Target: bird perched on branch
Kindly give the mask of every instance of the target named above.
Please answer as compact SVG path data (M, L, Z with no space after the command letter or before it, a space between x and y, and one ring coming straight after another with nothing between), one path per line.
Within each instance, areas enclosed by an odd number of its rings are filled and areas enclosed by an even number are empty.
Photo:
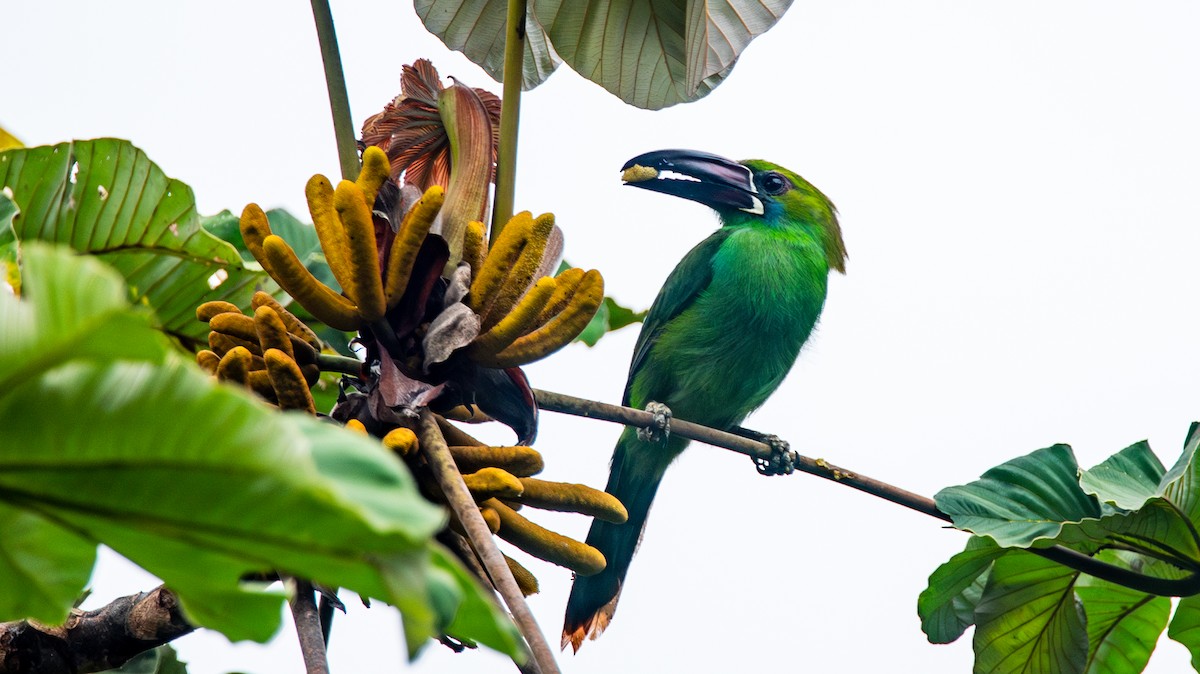
M661 150L633 158L623 167L626 184L697 201L715 209L723 226L689 252L670 275L650 309L637 342L623 398L624 405L669 413L707 426L746 433L737 425L775 391L793 364L817 322L824 305L830 268L844 273L846 254L834 205L810 183L792 171L762 160L735 162L712 154L683 150ZM685 437L647 437L646 429L626 428L615 447L607 490L628 507L629 520L621 525L595 520L586 541L604 554L608 566L597 575L576 577L567 605L561 644L577 651L585 638L598 636L611 620L651 504L666 469L689 443Z

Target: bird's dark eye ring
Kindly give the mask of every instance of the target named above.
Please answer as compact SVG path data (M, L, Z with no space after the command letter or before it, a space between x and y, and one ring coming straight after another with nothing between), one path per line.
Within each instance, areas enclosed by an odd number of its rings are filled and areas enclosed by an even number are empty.
M785 177L780 174L775 172L771 172L766 174L762 179L762 187L765 192L770 195L777 195L781 194L787 190L789 186L789 182Z

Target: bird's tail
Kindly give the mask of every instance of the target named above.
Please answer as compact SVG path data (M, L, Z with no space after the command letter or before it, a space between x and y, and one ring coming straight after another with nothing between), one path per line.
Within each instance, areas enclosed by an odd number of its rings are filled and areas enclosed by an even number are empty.
M576 577L567 603L561 648L570 644L576 653L585 638L596 638L607 626L613 617L624 579L641 537L649 509L666 468L686 443L682 438L667 445L639 440L634 429L626 428L615 449L606 491L619 499L628 511L628 520L621 525L594 519L586 540L588 544L600 550L606 558L606 567L599 574Z

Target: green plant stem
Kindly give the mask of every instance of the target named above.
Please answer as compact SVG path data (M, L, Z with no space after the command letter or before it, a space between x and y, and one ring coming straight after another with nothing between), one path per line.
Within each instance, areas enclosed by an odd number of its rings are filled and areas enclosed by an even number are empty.
M419 450L424 453L430 468L450 507L466 532L469 543L483 565L494 586L504 600L516 624L525 638L537 666L543 674L556 674L560 671L551 651L502 554L496 546L491 531L483 518L450 453L434 415L426 408L421 411L419 426Z
M317 363L320 370L328 372L337 372L354 376L360 375L363 363L359 360L351 357L323 353L317 355Z
M508 0L502 102L496 182L491 229L489 241L495 241L514 212L516 160L526 34L525 27L528 0Z
M311 4L321 52L341 170L344 179L353 180L357 178L360 167L357 150L356 137L354 132L347 91L333 19L328 0L311 0Z
M1109 564L1062 546L1047 548L1026 548L1029 552L1089 575L1143 592L1163 596L1190 596L1200 593L1200 573L1193 571L1185 578L1173 580L1149 576ZM932 499L830 464L822 459L811 459L789 450L797 470L842 484L947 522L952 522L951 517L939 510ZM635 427L652 427L655 423L654 415L645 411L578 398L558 393L534 389L538 405L544 410L603 420ZM676 418L670 420L671 433L744 454L756 459L770 459L774 451L768 444Z

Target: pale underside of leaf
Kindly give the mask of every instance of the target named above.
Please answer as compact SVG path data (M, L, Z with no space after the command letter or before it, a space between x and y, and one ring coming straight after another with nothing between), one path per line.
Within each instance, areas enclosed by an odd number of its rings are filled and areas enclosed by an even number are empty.
M633 105L651 110L700 99L725 79L750 41L772 27L791 4L791 0L592 0L585 2L557 0L534 1L534 11L558 55L576 71Z
M499 82L503 81L507 4L506 0L414 0L415 10L427 29L442 40L449 48L461 52ZM561 62L548 41L544 32L529 10L525 27L527 42L524 56L522 89L528 90L538 86L548 78Z

